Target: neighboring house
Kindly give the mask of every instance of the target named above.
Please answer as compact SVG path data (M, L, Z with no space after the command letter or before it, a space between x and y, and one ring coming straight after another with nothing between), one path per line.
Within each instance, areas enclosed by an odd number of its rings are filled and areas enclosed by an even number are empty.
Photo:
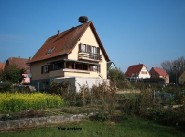
M126 73L125 71L125 76L128 80L133 81L137 81L138 80L150 78L150 75L148 71L146 66L142 64L138 64L140 65L136 65L130 66L128 67Z
M35 86L39 90L47 90L51 82L54 81L61 82L59 81L67 80L71 82L77 92L80 88L79 85L88 84L89 87L92 87L93 84L97 84L107 80L107 64L110 60L104 48L100 39L92 22L85 22L78 26L57 34L48 38L42 46L32 58L29 62L32 77L31 80L31 84Z
M5 66L5 64L0 62L0 72L4 70Z
M10 65L14 65L20 69L23 69L24 71L23 75L22 73L23 79L21 83L22 84L29 84L30 82L29 74L30 72L30 68L27 63L28 63L29 59L22 58L18 57L11 57L6 60L6 64L5 67Z
M152 67L150 71L149 72L152 80L153 79L164 79L164 83L167 83L165 84L169 83L169 76L165 70L161 68L157 67Z
M180 83L178 84L185 85L185 70L180 76L178 80L179 82Z
M5 64L0 62L0 74L2 73L5 67ZM2 82L1 79L2 81L1 75L0 77L0 83Z

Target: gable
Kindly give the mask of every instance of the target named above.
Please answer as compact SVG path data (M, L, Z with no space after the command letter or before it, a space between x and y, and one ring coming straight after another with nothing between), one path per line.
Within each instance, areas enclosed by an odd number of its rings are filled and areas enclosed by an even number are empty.
M80 42L85 43L89 43L87 44L92 45L98 47L99 47L99 44L94 33L93 32L90 26L89 26L83 34L80 40Z
M143 64L138 64L140 65L129 66L125 74L127 78L128 77L132 77L134 75L138 75L143 67Z

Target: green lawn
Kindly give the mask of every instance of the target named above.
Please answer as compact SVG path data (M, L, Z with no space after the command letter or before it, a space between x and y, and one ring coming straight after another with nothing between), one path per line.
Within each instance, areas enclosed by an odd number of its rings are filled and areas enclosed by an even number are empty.
M181 137L185 136L185 132L183 132L172 127L161 126L150 121L142 120L144 119L137 118L133 117L135 118L129 118L120 123L105 122L103 123L101 122L85 121L78 123L65 124L54 127L42 128L24 131L15 132L1 133L0 132L0 137ZM68 130L66 129L73 128L75 127L80 129L82 130L71 130L73 129ZM62 128L64 129L62 130L58 130L58 127Z

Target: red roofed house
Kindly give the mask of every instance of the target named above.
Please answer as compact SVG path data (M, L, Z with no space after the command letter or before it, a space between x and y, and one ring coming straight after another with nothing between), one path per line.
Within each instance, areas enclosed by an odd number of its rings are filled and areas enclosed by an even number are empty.
M110 61L108 56L97 33L95 28L92 22L82 22L84 23L76 27L72 27L72 28L61 33L59 33L48 38L42 46L37 52L31 59L29 63L30 63L31 73L32 77L31 82L38 90L47 90L48 86L49 86L51 81L58 81L69 80L76 89L74 90L78 91L80 87L78 85L88 84L89 87L102 81L107 79L107 62Z
M161 68L157 67L152 67L150 71L149 72L151 76L151 78L156 79L160 78L164 79L164 83L169 83L169 76L165 70Z
M22 84L29 84L30 83L30 79L28 75L29 75L30 71L30 68L27 64L29 59L22 58L18 57L11 57L6 60L6 64L5 67L10 65L14 65L20 69L24 69L26 71L21 75L24 77L21 83Z
M5 66L5 64L0 62L0 72L4 70Z
M125 73L126 78L131 81L136 81L140 79L143 79L150 78L150 75L148 71L146 66L142 64L138 64L140 65L136 65L130 66L128 67L126 72Z

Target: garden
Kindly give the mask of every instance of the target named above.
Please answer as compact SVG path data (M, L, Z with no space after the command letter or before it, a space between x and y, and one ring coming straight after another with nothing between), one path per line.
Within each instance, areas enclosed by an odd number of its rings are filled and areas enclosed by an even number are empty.
M142 83L131 83L123 80L121 81L116 81L116 88L129 91L128 93L118 94L115 88L115 85L107 86L105 82L90 89L87 85L81 85L80 94L70 90L70 83L67 81L60 83L52 83L50 91L46 92L38 92L28 93L24 91L14 91L0 93L0 121L7 121L23 119L44 117L53 116L59 116L71 114L84 114L88 116L80 122L66 123L60 123L62 124L40 126L33 129L28 128L23 130L21 129L16 129L13 133L1 132L0 136L74 136L134 136L138 137L145 136L149 137L160 136L184 136L185 122L185 97L184 93L185 89L184 87L177 87L169 85L168 86ZM79 129L81 130L74 130L74 127Z

